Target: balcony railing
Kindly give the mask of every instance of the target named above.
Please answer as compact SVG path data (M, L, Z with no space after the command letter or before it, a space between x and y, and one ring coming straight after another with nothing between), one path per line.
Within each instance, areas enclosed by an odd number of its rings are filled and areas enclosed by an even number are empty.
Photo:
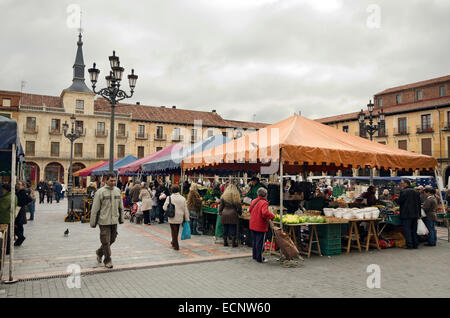
M409 129L407 128L394 128L394 135L397 136L405 135L409 135Z
M194 143L200 140L199 139L197 136L196 136L191 136L190 141L192 142L190 143Z
M431 126L417 126L417 133L433 133L434 131L433 127Z
M62 130L59 128L54 128L50 126L49 127L49 134L54 135L62 135Z
M86 136L86 128L79 130L80 132L80 136L82 137Z
M31 134L37 134L39 129L38 130L39 126L36 125L35 127L26 127L25 125L23 129L24 133Z
M157 134L154 135L154 140L157 141L163 141L167 140L167 138L166 134L163 135Z
M118 131L117 129L116 133L116 137L119 138L128 138L128 131Z
M108 135L108 131L106 130L101 130L95 129L95 136L98 137L107 137Z
M139 140L147 140L148 138L148 134L146 133L141 133L137 132L136 135L136 139Z
M172 141L175 142L180 142L184 140L184 136L182 135L172 135Z
M357 136L363 138L367 138L369 137L368 133L364 134L361 134L360 132L356 132L354 133L356 137Z
M374 137L386 137L388 136L388 132L387 129L383 129L385 130L378 130L378 132L374 134Z

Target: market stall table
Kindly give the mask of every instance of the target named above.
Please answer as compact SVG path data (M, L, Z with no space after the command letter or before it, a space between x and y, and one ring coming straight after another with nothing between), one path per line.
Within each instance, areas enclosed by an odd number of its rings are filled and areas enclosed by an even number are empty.
M366 253L369 249L370 242L373 238L375 241L375 245L378 250L380 250L378 239L377 232L375 228L375 221L382 220L379 218L372 218L370 219L349 219L350 227L347 246L346 251L347 255L349 253L352 247L357 248L361 253L361 248L359 232L358 227L358 222L369 222L369 228L366 245ZM356 241L357 245L356 246L352 245L352 241Z

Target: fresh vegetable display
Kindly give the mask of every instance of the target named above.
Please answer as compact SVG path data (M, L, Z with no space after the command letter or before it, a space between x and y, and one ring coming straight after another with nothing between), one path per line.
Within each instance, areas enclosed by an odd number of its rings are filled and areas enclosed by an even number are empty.
M316 216L300 215L286 214L288 215L283 215L283 224L292 224L313 223L326 223L326 219L325 218L321 216ZM279 222L280 220L280 215L276 213L274 220L274 222Z

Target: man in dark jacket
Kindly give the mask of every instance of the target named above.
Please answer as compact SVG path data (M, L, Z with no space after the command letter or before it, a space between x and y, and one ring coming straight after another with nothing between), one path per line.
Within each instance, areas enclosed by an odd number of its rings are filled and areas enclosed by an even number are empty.
M62 189L62 188L61 184L57 181L55 181L53 188L54 190L56 202L59 203L61 195Z
M14 244L15 246L19 246L24 242L25 238L23 234L24 230L23 225L27 223L26 214L26 206L33 201L32 200L27 191L24 182L18 181L16 186L17 192L17 200L18 198L17 204L20 208L20 209L15 219L15 234L18 238Z
M44 200L48 185L47 184L44 180L41 179L37 186L37 189L39 193L39 204L44 203Z
M400 205L400 217L402 221L403 231L408 249L418 249L417 223L419 217L420 219L421 211L421 203L420 194L411 187L410 181L406 179L402 179L400 185L403 189L400 193L400 195L396 202Z
M157 188L156 193L157 194L155 194L157 198L159 217L159 224L165 223L164 222L164 212L163 207L166 200L166 199L170 194L169 190L161 183Z
M139 200L139 196L141 188L140 184L137 180L131 189L129 193L129 194L131 198L131 202L133 203L137 203Z

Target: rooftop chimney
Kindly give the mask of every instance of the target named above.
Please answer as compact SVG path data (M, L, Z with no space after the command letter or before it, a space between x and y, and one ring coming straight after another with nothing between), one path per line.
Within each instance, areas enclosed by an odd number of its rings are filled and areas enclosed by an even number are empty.
M165 108L165 106L161 106L161 108Z
M136 102L136 105L140 105L140 102Z
M176 106L174 105L171 107L174 109L176 109Z
M216 110L212 110L212 113L216 113Z

